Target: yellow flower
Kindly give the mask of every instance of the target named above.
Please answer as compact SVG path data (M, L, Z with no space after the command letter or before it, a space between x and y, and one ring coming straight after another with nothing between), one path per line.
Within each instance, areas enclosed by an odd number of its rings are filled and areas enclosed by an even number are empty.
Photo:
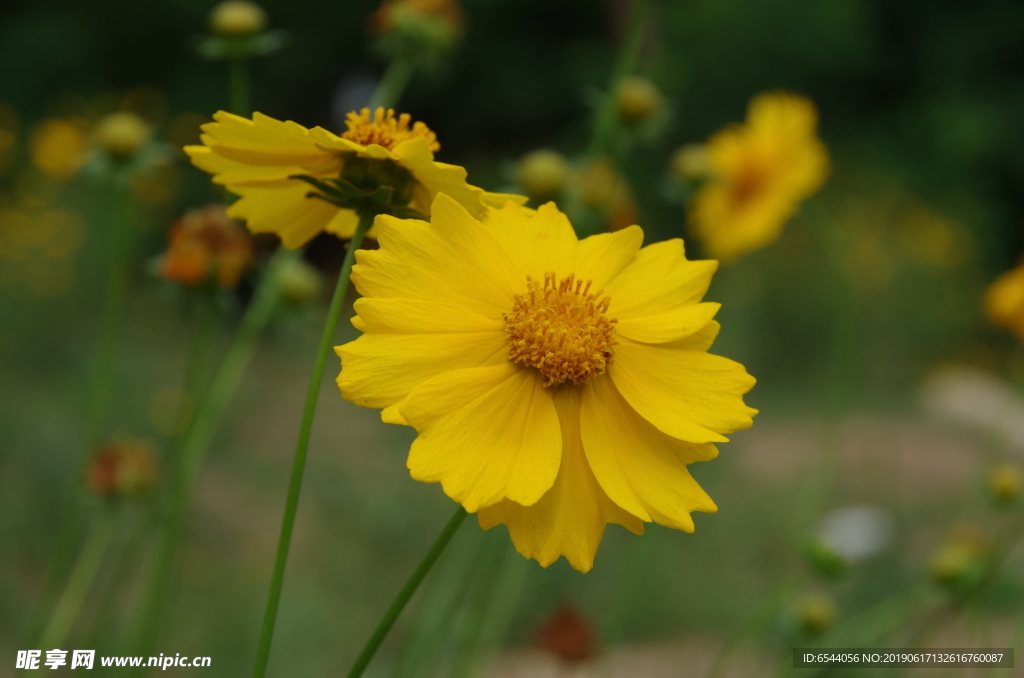
M987 317L992 324L1009 330L1024 342L1024 264L1013 269L1004 273L991 284L983 300L983 306Z
M31 158L34 165L48 175L60 179L67 179L73 177L85 162L87 148L86 137L80 126L73 122L55 118L50 118L39 123L33 130L30 145Z
M323 231L350 239L359 221L356 212L315 196L317 189L299 175L317 181L344 181L370 194L376 186L387 185L393 189L392 204L408 207L426 216L437 193L445 192L476 216L482 215L486 204L499 205L507 198L525 202L523 197L488 193L466 183L466 171L462 167L434 162L434 154L440 147L433 132L423 122L412 124L407 114L396 117L393 111L378 108L372 119L368 109L347 115L347 131L338 136L320 127L308 129L293 122L283 122L256 112L251 120L221 111L214 115L215 122L203 125L202 145L184 147L196 166L215 175L213 179L241 197L227 210L230 217L246 220L248 228L255 233L277 233L285 247L296 249Z
M778 238L785 223L795 212L800 202L818 190L825 180L829 164L827 150L816 134L817 114L813 103L802 97L786 93L761 94L750 102L746 124L729 127L712 136L707 145L711 176L696 194L689 215L694 234L702 240L710 256L724 260L730 260L771 243Z
M408 466L415 480L441 483L445 493L477 516L484 529L506 523L518 552L547 566L564 555L577 570L589 571L608 522L642 533L644 520L692 532L691 511L714 512L717 506L689 474L686 464L714 458L725 433L748 427L755 412L741 398L755 383L740 364L706 353L720 328L713 318L720 305L701 301L717 265L714 261L687 261L680 239L642 247L643 232L637 226L578 240L567 218L550 202L534 212L508 202L477 219L450 197L439 195L433 205L431 223L378 216L379 251L358 251L352 279L362 295L353 324L365 334L336 350L344 364L338 380L343 397L361 406L383 408L383 421L413 426L420 433L409 451Z

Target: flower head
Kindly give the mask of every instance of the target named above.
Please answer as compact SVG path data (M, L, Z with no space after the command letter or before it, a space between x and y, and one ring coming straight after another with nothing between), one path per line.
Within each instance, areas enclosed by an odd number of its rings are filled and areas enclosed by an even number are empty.
M156 456L151 446L145 441L130 437L119 437L104 445L92 458L86 470L86 484L91 490L100 495L110 497L125 497L145 494L154 488L157 476L157 467Z
M510 203L476 217L447 195L436 197L429 223L383 216L376 220L380 250L358 252L352 278L361 294L353 322L364 335L336 349L344 365L338 380L342 395L360 406L383 408L383 421L413 426L418 432L407 461L413 479L440 483L447 494L477 516L484 529L505 523L519 552L547 566L564 554L575 569L589 571L608 522L642 533L644 520L692 532L691 511L714 512L717 507L689 474L686 464L715 457L725 434L751 425L754 413L741 399L755 382L738 363L706 353L718 332L717 304L701 302L717 263L687 260L678 239L641 248L643 233L637 226L578 240L567 218L550 202L534 212Z
M466 183L466 172L462 167L434 162L434 153L440 148L435 135L422 123L411 124L410 116L379 108L372 116L368 109L348 115L347 130L339 136L319 127L311 129L256 113L251 120L221 111L214 116L215 122L203 126L202 144L184 148L196 166L215 175L213 179L241 197L228 210L228 216L245 220L250 231L276 233L287 248L299 248L323 230L345 239L352 236L359 221L357 211L367 209L393 213L429 215L431 203L438 192L444 192L476 216L481 216L487 204L497 205L509 198L525 202L525 198L488 193Z
M808 99L787 93L761 94L750 103L745 124L729 127L717 133L708 141L707 150L711 176L694 197L689 218L695 233L704 243L710 256L727 261L769 244L778 238L785 223L795 212L800 202L818 190L826 177L829 162L826 148L816 135L817 115L814 105Z
M1024 263L998 277L990 286L984 298L983 305L986 316L992 324L1010 330L1019 340L1024 341Z
M662 96L656 86L649 79L638 76L628 76L620 81L615 91L615 101L618 114L624 121L630 124L637 124L649 119L656 115L662 107Z
M57 118L49 118L41 122L33 129L30 144L31 159L35 166L49 176L60 179L67 179L76 175L86 161L87 145L86 137L81 125L71 121Z
M518 167L518 183L529 197L538 202L545 202L557 198L564 188L568 175L569 167L568 162L564 155L556 151L548 149L539 149L529 153L520 160Z
M99 121L94 132L96 140L101 148L114 158L123 161L133 156L148 139L150 134L148 126L138 115L127 111L120 111L108 115Z
M252 241L241 226L227 216L223 207L219 205L212 205L205 208L188 212L173 225L169 233L169 246L160 263L160 272L163 277L190 286L197 286L214 279L220 288L229 289L236 286L242 274L252 261L253 253Z
M267 17L263 8L256 4L247 0L225 0L214 7L210 14L209 21L211 29L215 34L223 36L248 36L263 31L267 24Z
M387 53L417 54L431 61L451 49L463 34L465 23L464 11L456 0L385 0L370 17L369 27L372 32L383 37L381 47Z

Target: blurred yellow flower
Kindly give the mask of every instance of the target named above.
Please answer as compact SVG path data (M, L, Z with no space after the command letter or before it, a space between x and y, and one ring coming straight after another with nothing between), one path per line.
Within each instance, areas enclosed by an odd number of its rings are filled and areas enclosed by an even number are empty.
M990 470L988 480L989 490L998 504L1009 504L1016 499L1024 488L1024 474L1018 465L1007 462L998 463Z
M534 211L511 204L485 211L480 221L450 197L439 195L433 205L431 223L378 216L379 251L358 251L352 279L363 297L356 302L354 324L364 335L336 349L343 366L338 381L343 397L361 406L383 408L383 421L413 426L418 432L407 461L413 479L441 483L447 495L478 516L482 528L506 524L518 552L547 566L563 555L580 571L590 570L607 522L641 533L644 520L692 532L691 511L716 512L716 505L689 474L686 464L714 458L725 434L750 426L755 413L742 398L755 382L738 363L707 353L720 328L713 318L720 304L700 303L717 265L713 261L687 261L680 239L642 247L643 232L636 226L579 240L567 218L551 202Z
M66 179L73 177L85 163L87 146L85 134L80 126L71 121L55 118L50 118L38 123L32 133L30 143L30 154L33 164L40 170L53 178Z
M338 136L319 127L310 130L293 122L282 122L256 112L251 120L221 111L214 116L215 122L203 126L202 145L184 148L196 166L215 175L213 180L242 197L227 210L231 217L245 220L250 231L276 233L287 248L299 248L323 230L350 239L359 221L356 212L319 198L311 185L297 176L321 180L341 179L365 191L384 184L393 189L393 202L428 216L433 197L443 191L476 216L482 216L486 204L497 205L510 198L524 203L525 197L487 193L466 183L466 171L462 167L434 162L434 154L440 147L433 132L423 122L412 123L407 113L396 117L393 111L379 108L372 117L368 109L347 115L347 131Z
M150 133L148 125L136 114L126 111L119 111L106 116L99 121L94 131L95 139L99 146L115 159L124 161L134 155L138 149L148 141Z
M817 114L813 103L802 97L787 93L765 93L752 99L745 124L727 127L710 138L707 149L711 175L694 197L689 216L694 234L702 240L710 256L727 261L774 242L778 238L785 223L795 212L800 202L818 190L826 178L829 162L826 148L816 135Z
M548 149L538 149L527 154L520 161L518 167L518 184L533 201L544 202L557 198L564 188L568 175L568 161L565 156L556 151Z
M989 287L983 299L983 307L988 320L994 325L1008 329L1016 335L1020 340L1024 342L1024 263L1015 268L1002 274Z
M636 124L644 121L659 113L662 107L662 97L660 92L651 80L638 76L627 76L620 81L615 92L615 102L618 115L627 123Z
M229 289L235 287L245 269L250 265L253 255L252 241L241 226L227 216L222 205L212 205L205 208L188 212L171 227L169 234L169 246L161 261L160 270L162 277L191 286L200 285L208 281L215 281L220 288Z
M217 35L235 37L246 36L261 32L267 27L267 17L265 11L258 5L247 0L225 0L214 7L210 14L209 21L211 30Z
M834 625L838 615L838 609L834 600L825 593L811 593L803 596L797 601L796 610L796 619L803 633L810 636L818 636L826 632Z

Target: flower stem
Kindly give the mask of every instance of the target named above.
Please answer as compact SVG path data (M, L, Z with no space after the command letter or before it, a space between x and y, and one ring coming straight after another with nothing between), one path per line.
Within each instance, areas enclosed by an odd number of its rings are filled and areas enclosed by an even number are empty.
M295 256L293 252L281 250L273 258L252 302L243 317L236 335L217 371L206 395L200 403L183 438L175 470L170 505L162 525L139 629L138 654L147 655L156 642L179 537L193 483L209 446L255 350L257 341L279 305L280 295L277 273L282 261Z
M467 514L460 505L425 557L401 590L379 623L349 672L346 678L359 678L367 667L395 621L430 570L457 531Z
M408 57L400 54L392 60L371 96L368 106L372 112L379 107L390 108L394 107L408 83L414 70L412 60Z
M236 115L248 116L251 108L250 95L249 73L247 57L240 56L230 59L229 89L230 93L230 111Z
M294 456L274 567L270 584L253 676L257 678L264 676L268 660L294 524L301 490L308 447L324 370L340 314L348 288L355 252L360 246L366 232L372 224L375 214L363 212L351 241L348 245L324 326L308 388Z
M56 648L62 644L78 615L83 603L91 588L114 533L115 515L109 506L104 509L94 520L72 570L67 583L40 640L40 647L45 648Z

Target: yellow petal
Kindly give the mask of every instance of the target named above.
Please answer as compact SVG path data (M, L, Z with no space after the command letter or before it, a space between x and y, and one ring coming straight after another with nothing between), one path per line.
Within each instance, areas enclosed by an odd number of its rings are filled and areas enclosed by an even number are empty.
M453 334L365 334L355 340L335 349L342 362L342 369L337 381L343 397L360 406L381 408L394 405L404 398L418 385L446 372L472 367L507 363L507 340L503 331Z
M679 340L691 336L706 326L714 317L721 305L717 303L706 302L683 307L656 315L641 317L628 317L620 320L616 326L616 335L644 343L662 343Z
M984 297L983 305L987 318L994 324L1012 329L1019 337L1024 337L1024 266L1020 266L1002 274L990 285Z
M446 373L415 388L400 408L401 415L420 433L409 451L408 466L414 479L426 482L440 482L446 494L472 512L506 499L525 505L533 505L550 489L558 473L562 448L558 417L550 389L545 389L535 371L518 367L506 361L497 366L467 369Z
M445 195L439 195L434 203L432 223L381 216L374 223L381 249L370 251L357 251L352 280L361 294L366 297L435 300L464 308L484 317L498 319L512 308L514 295L521 288L508 257L491 234L462 207Z
M339 210L337 206L322 200L307 198L310 187L300 182L294 182L286 185L270 187L232 186L231 190L241 196L227 211L229 216L245 220L250 231L257 233L275 233L279 235L285 248L295 249L304 245L322 230L336 215Z
M424 214L430 214L438 194L446 195L464 208L475 218L480 218L484 215L483 190L467 183L467 172L463 167L435 162L427 139L420 137L400 142L391 153L401 165L410 171L424 190L414 194L414 207Z
M716 452L713 445L691 445L665 435L642 417L625 401L608 378L601 377L588 381L583 388L581 414L581 433L587 459L601 487L618 506L645 520L652 520L665 526L691 532L694 528L690 511L715 512L717 508L711 499L689 474L685 462L712 458Z
M742 395L751 389L755 381L739 363L700 351L682 350L671 346L642 344L623 338L615 348L614 359L608 372L620 393L638 413L667 435L693 443L722 442L727 440L722 434L750 427L756 411L743 403Z
M596 289L603 289L635 259L643 241L643 233L639 226L632 225L611 233L604 233L591 236L580 241L577 248L577 278L584 280L593 280Z
M485 228L506 252L514 267L518 291L525 288L526 277L530 276L535 280L543 280L546 273L555 272L557 277L561 278L575 272L575 257L577 245L577 237L567 217L557 209L554 203L547 203L531 214L512 203L507 202L502 209L489 209L482 221Z
M354 309L357 315L353 320L356 327L364 332L395 334L451 333L503 333L505 328L502 319L487 318L464 308L445 303L437 300L381 299L362 297L355 302Z
M537 560L543 567L547 567L561 556L565 556L575 569L585 573L591 569L607 523L617 523L638 534L643 532L642 522L613 503L598 484L584 454L580 434L580 390L574 386L557 389L554 396L561 428L562 446L562 461L554 484L539 501L531 506L523 506L507 499L479 511L478 520L484 530L505 523L517 551L525 557Z
M489 207L500 209L504 207L506 203L510 201L517 205L522 206L528 201L528 197L520 195L514 194L490 192L485 191L481 197L483 204Z
M676 239L652 244L640 250L626 268L604 288L611 301L609 314L621 321L627 318L657 315L699 302L705 293L717 266L717 261L690 261L685 258L682 240Z
M202 125L204 145L217 147L219 153L232 160L249 164L264 165L299 165L316 164L330 158L332 154L321 149L311 137L308 129L291 121L283 122L257 112L251 120L219 110L214 116L215 122Z

